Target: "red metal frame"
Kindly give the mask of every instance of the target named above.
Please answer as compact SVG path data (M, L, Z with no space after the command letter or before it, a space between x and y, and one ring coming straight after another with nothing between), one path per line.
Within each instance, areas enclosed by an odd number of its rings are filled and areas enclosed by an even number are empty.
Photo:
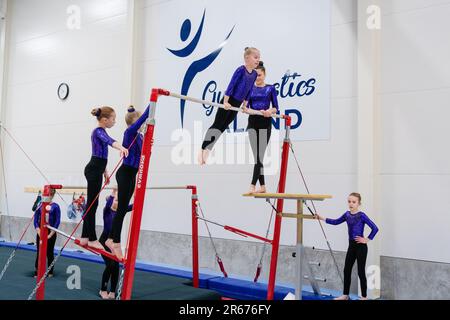
M103 255L107 257L112 260L114 260L120 263L124 263L125 261L125 259L121 260L122 259L117 258L117 256L105 250L101 249L94 248L90 247L87 245L82 245L80 241L80 239L76 239L75 238L74 243L82 248L91 252L98 255Z
M281 232L282 216L280 213L283 212L284 199L277 199L277 212L275 221L273 242L272 245L272 251L270 267L268 287L267 296L267 300L273 300L274 294L276 274L278 258L280 236ZM279 182L278 187L278 193L284 193L285 191L286 180L288 163L289 153L289 146L290 142L289 137L289 132L291 124L291 120L290 116L285 118L286 124L286 135L285 139L283 143L282 154L282 158L281 165Z
M187 186L187 188L192 190L191 204L192 208L192 257L193 279L193 286L197 289L199 286L199 257L198 236L199 238L198 231L197 206L198 197L196 186Z
M47 257L48 235L48 230L46 226L48 222L46 218L48 213L47 206L51 203L46 200L51 196L51 189L60 189L63 187L60 185L45 185L42 196L41 208L40 231L40 241L39 254L37 276L37 284L44 275L47 269ZM36 293L36 300L43 300L45 296L45 278L42 283L38 289Z
M153 138L155 125L153 115L147 122L147 129L144 136L142 150L136 184L135 191L135 199L133 205L133 214L131 220L129 237L127 247L126 261L124 265L125 268L124 275L121 299L126 300L130 300L131 298L134 275L140 231L145 194L147 182L149 164L153 145ZM154 115L157 100L160 93L160 89L152 89L150 101L151 114Z
M251 237L262 241L267 243L272 244L273 240L268 239L254 234L248 232L237 228L225 225L224 228L226 230L237 234L244 237Z

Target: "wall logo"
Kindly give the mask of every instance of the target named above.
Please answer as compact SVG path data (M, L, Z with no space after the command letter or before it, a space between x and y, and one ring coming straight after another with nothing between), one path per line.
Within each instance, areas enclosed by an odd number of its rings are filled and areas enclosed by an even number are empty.
M274 84L280 104L282 104L282 99L307 97L315 94L318 90L316 77L307 77L297 72L292 72L289 70ZM218 48L206 56L191 63L186 72L183 79L181 90L181 95L188 95L190 87L196 75L207 69L217 58L228 41L236 25L234 25ZM166 48L170 53L178 57L183 58L189 57L195 50L201 38L205 23L206 13L205 8L202 18L198 27L190 42L181 49L174 49ZM218 81L210 80L205 86L202 95L203 100L219 103L224 94L219 89ZM292 124L291 129L295 130L301 126L304 121L300 106L289 106L283 105L283 113L292 117ZM191 36L192 26L190 19L185 19L181 26L180 33L180 39L183 43ZM184 125L184 115L186 100L180 100L181 129ZM238 133L246 131L245 127L238 128L238 124L237 119L233 122L232 128L226 130ZM208 105L203 105L206 116L210 117L215 107ZM279 119L271 119L275 129L279 130L282 125Z
M181 90L181 95L187 95L190 87L196 75L209 67L216 59L226 44L233 31L235 26L233 26L223 42L219 46L218 48L206 56L193 62L189 67L184 77ZM177 50L167 48L171 53L178 57L183 58L187 57L193 53L197 46L203 30L206 13L206 8L203 13L203 17L195 35L189 44L187 44L184 48ZM191 33L191 21L187 18L181 26L180 35L180 39L183 43L188 39ZM180 100L181 127L183 127L184 119L185 100Z

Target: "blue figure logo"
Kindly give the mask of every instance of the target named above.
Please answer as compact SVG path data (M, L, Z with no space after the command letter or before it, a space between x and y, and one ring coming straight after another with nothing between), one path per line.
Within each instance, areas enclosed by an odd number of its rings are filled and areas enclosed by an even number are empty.
M181 90L181 95L187 95L190 87L196 75L209 67L214 61L220 53L227 42L233 31L235 26L233 26L231 30L224 40L215 51L212 52L203 58L195 61L190 65L184 77ZM195 35L190 43L182 49L178 50L175 50L167 48L171 53L178 57L185 58L192 54L196 48L200 39L203 29L206 11L205 8L201 22ZM184 42L188 39L191 32L191 21L187 18L181 26L180 35L181 42ZM183 127L184 120L185 100L180 100L181 126Z

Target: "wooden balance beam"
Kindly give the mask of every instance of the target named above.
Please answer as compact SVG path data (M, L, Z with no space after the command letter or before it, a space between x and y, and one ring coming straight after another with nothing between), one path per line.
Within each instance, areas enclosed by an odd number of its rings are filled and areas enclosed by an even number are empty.
M300 194L280 193L247 193L242 196L249 197L268 199L285 199L302 200L321 201L332 198L332 196L330 195L307 194Z
M303 215L303 201L321 201L332 198L332 195L304 194L279 193L247 193L242 196L249 197L253 197L257 199L276 199L293 200L297 201L297 213L281 213L282 216L287 218L308 219L314 219L314 215Z

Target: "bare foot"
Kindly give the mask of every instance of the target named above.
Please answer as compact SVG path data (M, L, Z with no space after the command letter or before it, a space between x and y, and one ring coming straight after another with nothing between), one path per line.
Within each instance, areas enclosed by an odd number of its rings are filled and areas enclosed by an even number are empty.
M99 294L101 298L105 300L109 299L109 296L107 291L99 291Z
M80 241L80 245L84 246L88 245L88 243L89 239L87 238L81 238Z
M113 251L112 251L116 256L119 260L123 260L123 255L121 247L121 244L119 243L113 243Z
M203 163L201 164L206 164L206 162L209 156L210 150L206 149L202 150L202 155Z
M248 192L250 194L257 192L256 191L255 185L250 185L250 188Z
M96 241L89 241L88 243L88 247L94 248L97 249L104 250L104 248L98 240L94 240Z
M265 186L261 186L256 192L257 193L266 193L267 192Z
M360 300L368 300L368 298L366 297L361 297Z
M349 299L348 295L343 295L341 296L333 299L336 300L349 300Z
M110 292L108 296L110 298L108 299L115 300L116 298L115 293L114 292Z
M203 150L200 150L198 155L198 159L196 160L198 160L198 164L202 165L204 164L203 157Z

